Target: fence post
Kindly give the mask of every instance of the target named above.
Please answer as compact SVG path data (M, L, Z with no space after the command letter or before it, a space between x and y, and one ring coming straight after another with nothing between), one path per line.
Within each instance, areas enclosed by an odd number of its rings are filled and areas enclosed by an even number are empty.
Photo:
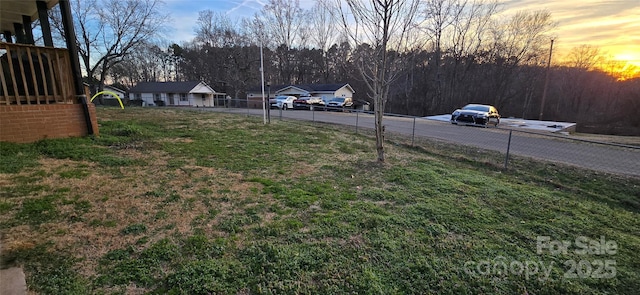
M413 148L414 144L415 134L416 121L416 117L414 117L413 120L412 136L412 140L411 145Z
M356 112L356 120L355 133L358 134L358 128L359 116L359 112Z
M315 107L311 106L312 116L312 122L315 123Z
M508 164L510 148L512 136L512 130L510 130L509 133L508 144L505 159L504 168L506 169L508 168Z

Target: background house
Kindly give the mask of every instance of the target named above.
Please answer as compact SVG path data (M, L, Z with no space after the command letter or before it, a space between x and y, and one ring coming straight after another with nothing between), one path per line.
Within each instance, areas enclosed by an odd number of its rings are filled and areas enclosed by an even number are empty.
M120 102L118 98L125 104L127 104L128 96L127 91L111 85L105 85L102 91L103 93L97 96L95 94L100 90L96 88L98 87L94 87L93 91L90 92L92 101L95 105L120 106ZM118 97L117 99L113 94L117 95ZM85 85L86 87L90 87L89 85Z
M203 82L195 81L189 81L185 82L141 82L129 90L129 98L133 100L142 100L142 106L183 106L206 107L211 107L223 105L226 97L225 93L219 93Z
M127 98L127 91L116 87L115 86L107 85L108 86L104 86L103 91L108 91L116 94L119 98L124 100L125 99ZM117 99L108 93L104 93L103 95L102 93L102 97L106 99Z
M272 98L278 96L293 96L297 97L308 96L319 97L326 101L327 101L335 97L353 98L354 90L348 83L338 83L334 84L309 84L287 85L274 85L269 87L270 89L265 88L265 96ZM261 86L257 88L249 89L247 92L247 100L249 107L262 107L261 103L262 99L262 91Z

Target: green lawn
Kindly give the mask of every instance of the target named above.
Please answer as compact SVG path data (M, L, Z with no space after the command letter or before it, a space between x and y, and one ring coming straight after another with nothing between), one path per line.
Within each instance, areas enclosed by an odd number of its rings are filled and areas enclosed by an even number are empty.
M2 234L2 264L24 266L29 290L41 294L259 294L325 294L344 293L407 294L636 294L640 287L640 180L632 179L523 159L514 159L506 171L501 168L502 157L496 153L424 140L409 147L410 139L390 135L386 146L388 159L384 166L375 162L374 137L335 126L292 121L275 121L264 127L261 118L165 108L97 108L100 137L46 140L31 144L0 143L0 230Z

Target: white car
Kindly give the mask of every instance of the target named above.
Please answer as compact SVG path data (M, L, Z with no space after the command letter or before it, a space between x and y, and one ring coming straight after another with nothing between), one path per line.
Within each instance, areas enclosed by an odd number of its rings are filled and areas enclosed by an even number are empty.
M281 110L293 109L294 105L294 100L298 99L297 98L293 96L278 96L270 103L270 107L274 108L283 109Z

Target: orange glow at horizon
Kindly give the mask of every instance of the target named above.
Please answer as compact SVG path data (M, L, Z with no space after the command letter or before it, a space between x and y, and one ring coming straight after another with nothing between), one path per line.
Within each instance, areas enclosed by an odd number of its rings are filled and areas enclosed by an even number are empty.
M613 61L621 66L614 67L615 71L608 73L610 74L618 79L618 81L623 81L636 78L640 78L640 54L630 53L620 53L613 56Z
M601 63L595 67L606 72L620 80L626 80L640 77L640 23L638 19L640 12L640 1L570 0L549 0L545 1L525 0L497 0L504 5L504 13L509 15L519 11L531 11L544 10L549 11L557 26L550 34L551 38L555 39L554 50L554 60L560 63L564 62L565 57L574 48L584 45L588 45L598 49Z
M633 60L629 60L613 59L604 63L600 66L597 67L605 72L614 77L619 81L624 81L637 78L640 78L640 62Z

